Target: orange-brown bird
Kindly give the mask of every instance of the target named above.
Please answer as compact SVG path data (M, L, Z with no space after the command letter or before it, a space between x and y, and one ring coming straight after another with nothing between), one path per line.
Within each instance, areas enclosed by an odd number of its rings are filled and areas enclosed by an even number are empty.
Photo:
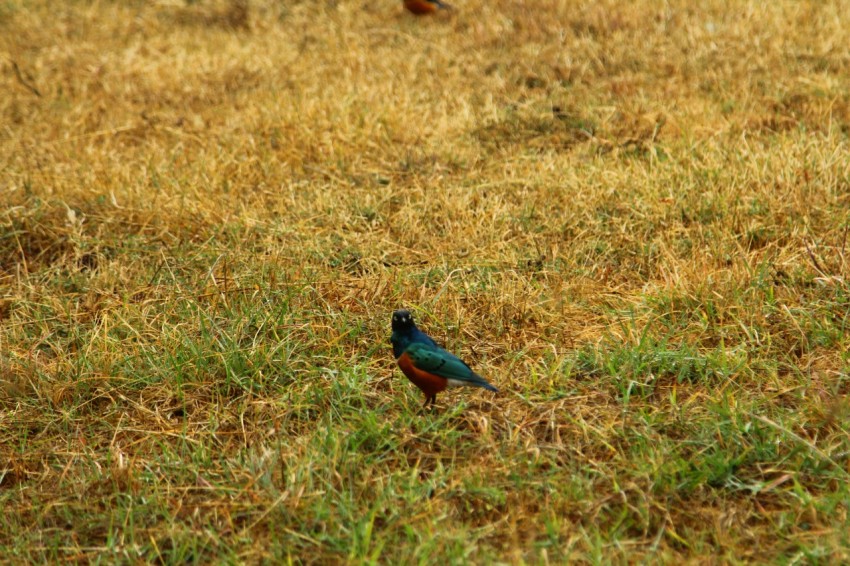
M403 0L404 8L416 15L424 15L433 13L439 10L451 9L450 5L445 3L440 0Z
M396 310L392 316L392 331L391 340L394 355L400 368L407 378L425 394L425 402L423 407L435 402L437 394L450 386L470 386L479 387L495 392L499 391L484 378L476 373L462 360L438 346L433 339L417 328L409 311L405 310Z

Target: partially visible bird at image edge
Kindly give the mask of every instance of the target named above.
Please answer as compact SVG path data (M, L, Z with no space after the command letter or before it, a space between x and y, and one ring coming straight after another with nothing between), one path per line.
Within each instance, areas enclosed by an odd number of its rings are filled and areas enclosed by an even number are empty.
M430 14L439 10L449 9L453 8L449 5L439 0L403 0L404 7L413 14L420 15Z
M462 360L440 347L426 334L417 328L410 312L406 310L395 310L392 316L392 331L391 340L394 355L400 368L407 378L425 394L424 407L435 402L437 393L444 391L448 386L476 386L495 392L499 391L484 378L476 373Z

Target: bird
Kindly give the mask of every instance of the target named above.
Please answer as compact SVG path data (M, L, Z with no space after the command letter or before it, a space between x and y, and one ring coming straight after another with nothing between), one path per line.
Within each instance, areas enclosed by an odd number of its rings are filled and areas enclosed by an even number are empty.
M450 5L445 3L440 0L403 0L404 8L416 15L426 15L444 9L453 9Z
M437 345L434 340L417 327L410 311L401 309L393 312L391 325L392 329L391 341L394 355L399 367L408 379L425 394L424 408L436 401L436 395L450 386L477 386L493 392L498 392L497 388L492 385L484 378L476 373L464 362L459 358Z

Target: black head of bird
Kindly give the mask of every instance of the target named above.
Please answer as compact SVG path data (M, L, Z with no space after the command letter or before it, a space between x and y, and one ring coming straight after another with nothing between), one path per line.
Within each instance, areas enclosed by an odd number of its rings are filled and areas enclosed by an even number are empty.
M415 327L412 315L408 310L401 309L393 312L392 319L392 328L393 332L406 332Z

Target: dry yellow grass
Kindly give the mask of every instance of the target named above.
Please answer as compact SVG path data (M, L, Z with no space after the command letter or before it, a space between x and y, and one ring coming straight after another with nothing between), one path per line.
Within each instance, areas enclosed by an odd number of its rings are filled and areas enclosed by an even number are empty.
M446 17L414 18L396 2L169 1L151 2L1 0L0 5L0 499L0 561L74 560L379 562L762 561L850 561L847 236L850 193L850 5L843 1L586 2L559 0L492 3L468 0ZM390 312L402 306L412 307L423 327L466 358L502 391L498 396L470 390L442 395L436 411L419 413L420 395L397 371L388 346Z

